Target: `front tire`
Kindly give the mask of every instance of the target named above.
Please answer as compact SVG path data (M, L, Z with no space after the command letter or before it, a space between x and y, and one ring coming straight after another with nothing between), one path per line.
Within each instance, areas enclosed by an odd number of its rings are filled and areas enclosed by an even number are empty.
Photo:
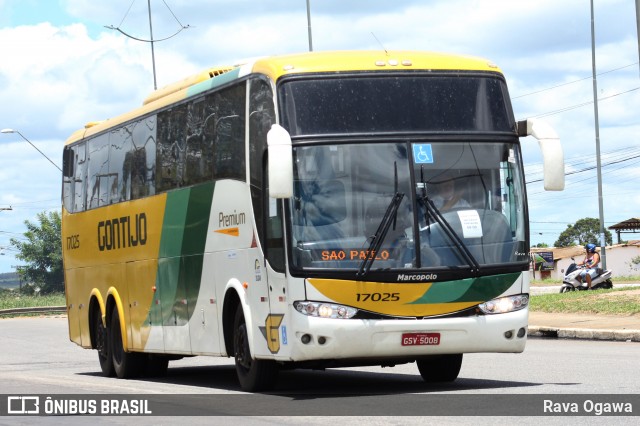
M417 360L418 369L424 381L430 383L451 382L456 380L460 371L462 362L463 354L452 354L448 355L435 355L420 359Z
M237 374L241 389L247 392L258 392L273 389L276 383L278 372L278 368L274 361L266 360L253 359L250 349L246 323L242 308L239 306L236 312L234 323L234 345L235 365Z
M144 359L143 354L132 352L125 352L123 345L120 323L120 320L117 308L113 309L111 317L111 327L110 338L113 366L117 377L123 379L135 377L140 375Z

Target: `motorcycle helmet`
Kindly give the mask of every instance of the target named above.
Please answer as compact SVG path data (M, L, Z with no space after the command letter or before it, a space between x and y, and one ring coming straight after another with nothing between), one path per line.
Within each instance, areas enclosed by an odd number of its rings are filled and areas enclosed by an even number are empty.
M591 243L585 245L585 250L589 253L595 253L596 251L596 245Z

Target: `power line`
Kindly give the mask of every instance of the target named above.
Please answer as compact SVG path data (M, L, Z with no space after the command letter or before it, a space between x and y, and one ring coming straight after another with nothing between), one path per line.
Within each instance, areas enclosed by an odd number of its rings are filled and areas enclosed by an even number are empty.
M602 167L608 166L625 162L633 159L640 158L640 154L625 158L618 160L613 160L609 162L602 164ZM566 176L572 175L595 169L598 166L595 165L591 166L585 167L581 169L569 172L566 172L565 175ZM543 178L539 179L524 182L527 184L530 184L543 181Z
M583 103L565 107L558 110L553 111L529 117L527 118L537 118L544 117L561 113L565 112L585 106L590 105L594 103L593 101L588 101ZM637 88L630 89L626 91L617 93L606 97L598 98L598 101L607 100L612 98L635 91L640 89L640 87L635 87Z
M572 84L592 79L594 77L590 76L586 77L580 79L560 84L550 87L525 94L516 96L510 99L517 99L528 96L551 90ZM606 71L596 74L596 76L600 76L623 69L634 66L638 65L638 62L627 65L621 67Z

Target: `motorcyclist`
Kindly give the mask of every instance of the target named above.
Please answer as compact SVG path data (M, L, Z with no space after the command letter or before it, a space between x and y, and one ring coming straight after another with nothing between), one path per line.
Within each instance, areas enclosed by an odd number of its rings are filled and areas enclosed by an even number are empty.
M584 269L577 278L581 283L586 279L588 289L591 289L592 283L592 279L596 277L600 261L600 257L599 253L597 253L595 244L590 243L585 245L585 249L586 253L584 260L580 263L577 264L577 266L584 266Z

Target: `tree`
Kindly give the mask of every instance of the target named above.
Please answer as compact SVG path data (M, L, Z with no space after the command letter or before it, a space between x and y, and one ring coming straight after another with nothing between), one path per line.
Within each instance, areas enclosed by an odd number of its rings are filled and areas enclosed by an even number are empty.
M592 243L598 245L600 244L600 224L598 219L592 218L584 218L579 220L573 225L569 224L565 230L560 235L558 239L555 243L555 247L567 247L577 245L584 245L588 243ZM608 246L612 244L612 233L605 228L605 241Z
M28 283L27 288L39 287L42 294L64 291L64 275L62 261L61 232L61 221L60 212L42 212L37 215L39 224L34 224L27 220L25 224L28 230L24 233L24 241L11 238L10 243L18 250L17 259L26 262L26 265L18 267L17 271L24 282Z
M542 242L543 243L539 243L534 246L534 247L539 248L546 248L550 247L546 243Z

